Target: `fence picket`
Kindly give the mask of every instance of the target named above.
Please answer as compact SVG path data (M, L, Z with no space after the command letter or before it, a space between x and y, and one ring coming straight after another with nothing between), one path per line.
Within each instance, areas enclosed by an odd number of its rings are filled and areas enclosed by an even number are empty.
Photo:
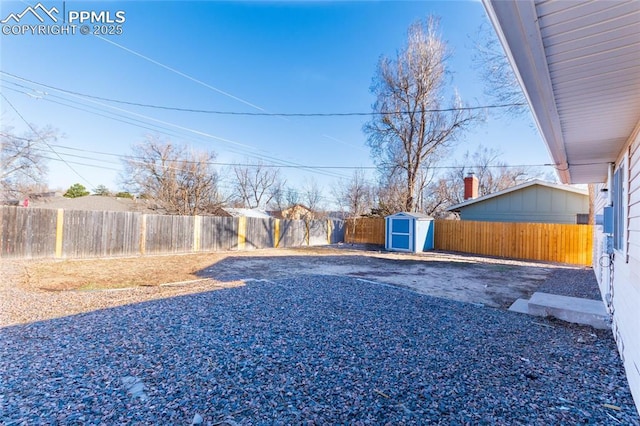
M385 218L359 218L357 219L347 219L345 222L345 243L356 244L368 244L385 245Z

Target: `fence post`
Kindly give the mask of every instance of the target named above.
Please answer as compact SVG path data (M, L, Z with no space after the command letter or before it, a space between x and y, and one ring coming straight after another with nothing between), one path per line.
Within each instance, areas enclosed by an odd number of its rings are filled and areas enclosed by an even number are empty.
M192 248L194 252L198 252L200 250L201 244L201 216L196 215L194 218L193 242L193 246Z
M274 233L273 238L274 244L274 248L278 248L279 247L280 237L280 220L278 219L274 219L275 223L274 224Z
M242 216L238 218L238 240L237 244L238 250L244 250L245 248L246 236L247 222L246 217Z
M144 255L146 251L146 235L147 221L147 217L146 213L141 215L140 234L140 243L139 241L140 247L140 255Z
M63 239L64 217L64 210L60 207L57 211L56 230L55 253L55 258L61 258L63 249Z
M311 245L310 244L310 222L312 222L308 219L304 219L305 229L305 241L307 246Z
M331 219L327 219L327 244L332 244L332 237L331 239L332 233L332 228L333 222Z

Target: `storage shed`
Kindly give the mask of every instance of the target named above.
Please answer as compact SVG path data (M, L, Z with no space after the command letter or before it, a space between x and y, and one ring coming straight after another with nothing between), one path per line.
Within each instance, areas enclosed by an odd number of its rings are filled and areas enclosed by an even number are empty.
M385 249L392 251L403 251L416 253L434 249L434 225L432 217L418 213L400 212L385 218Z

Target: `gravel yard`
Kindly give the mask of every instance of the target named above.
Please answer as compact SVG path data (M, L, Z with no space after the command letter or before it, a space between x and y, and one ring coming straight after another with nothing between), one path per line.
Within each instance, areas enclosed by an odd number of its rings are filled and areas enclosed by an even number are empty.
M243 286L155 300L27 324L0 328L0 419L2 424L229 424L473 424L538 425L561 424L640 424L610 332L419 294L405 289L344 276L301 275L292 277L252 281Z
M583 298L594 300L602 300L595 274L591 268L577 268L573 269L555 269L536 291L566 296Z
M273 249L162 256L73 260L14 260L0 259L0 327L49 319L133 303L242 285L248 279L279 279L314 274L355 277L412 289L423 294L507 309L517 298L528 298L553 271L564 266L436 252L417 254L383 252L343 245L339 246L292 249ZM173 285L185 282L189 285Z

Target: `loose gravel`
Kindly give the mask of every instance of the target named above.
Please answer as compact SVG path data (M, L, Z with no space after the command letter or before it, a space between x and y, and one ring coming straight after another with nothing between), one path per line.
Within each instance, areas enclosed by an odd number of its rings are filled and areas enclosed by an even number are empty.
M297 278L248 282L246 286L140 303L51 320L0 328L0 424L189 424L226 425L345 424L355 425L404 424L544 425L557 424L640 424L610 331L602 331L555 321L417 294L407 290L346 277L304 276Z
M590 268L573 268L571 269L554 269L551 273L536 291L559 295L583 298L594 300L602 300L600 292L594 271Z
M158 286L145 286L98 291L49 291L36 288L25 282L27 273L21 262L9 262L0 260L0 327L48 320L71 315L156 299L166 298L242 285L244 283L231 281L223 282L209 279L205 279L181 283L170 283Z

